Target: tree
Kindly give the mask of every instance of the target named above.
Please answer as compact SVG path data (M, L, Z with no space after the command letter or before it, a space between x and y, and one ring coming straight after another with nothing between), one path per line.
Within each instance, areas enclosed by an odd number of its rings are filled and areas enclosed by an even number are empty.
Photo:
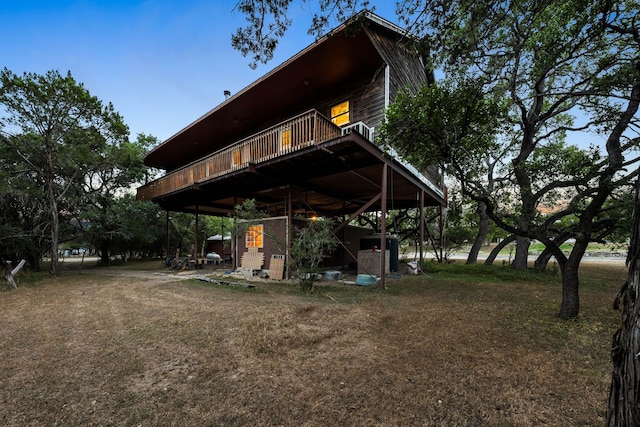
M98 250L102 264L109 264L113 255L121 255L123 259L127 259L127 254L137 253L143 256L161 255L164 242L165 224L165 218L157 204L147 201L138 201L132 194L123 194L125 195L105 197L100 206L88 205L81 213L83 228L83 238L89 242Z
M460 126L440 126L443 133L425 143L437 147L447 147L443 160L463 165L455 168L468 196L486 205L489 217L498 225L517 237L515 266L525 269L529 238L541 240L558 260L563 276L563 296L559 315L564 318L575 317L579 313L578 267L589 242L611 226L611 218L602 221L600 214L606 202L616 189L629 184L637 172L625 173L623 169L637 162L637 157L624 158L635 143L624 136L633 124L637 106L634 80L628 78L633 55L622 37L607 29L614 23L620 22L619 15L610 13L612 6L622 7L623 2L609 4L556 1L521 2L517 1L487 4L467 1L443 2L435 0L412 3L404 22L410 25L411 13L424 11L425 20L413 22L413 28L424 35L433 54L434 63L446 71L453 86L478 85L468 93L478 93L485 97L508 95L511 129L499 138L510 160L504 161L503 174L498 190L488 193L483 182L469 180L467 172L468 146L460 137ZM604 158L597 150L583 151L564 145L565 133L579 129L599 130L608 134ZM555 230L556 221L567 215L575 215L581 219L570 229L576 242L570 255L565 257L560 248L566 230ZM541 216L537 206L558 197L565 198L567 206L548 216ZM582 127L572 127L571 114L579 108L591 113L591 120ZM424 108L421 103L403 109L408 113ZM459 117L458 112L443 105L451 117ZM460 98L451 91L454 106ZM475 97L467 97L472 105Z
M472 245L469 251L466 264L471 265L476 263L479 252L481 248L486 242L489 235L491 225L491 221L487 212L487 207L484 201L478 201L476 206L478 221L478 230ZM484 158L484 171L486 182L486 190L489 194L493 193L495 185L495 169L500 159L495 157L489 152L487 152Z
M607 426L628 426L640 424L640 391L637 386L640 380L640 368L638 355L640 351L640 304L638 300L640 290L640 179L636 183L634 198L634 210L630 244L627 259L629 270L627 279L616 296L613 307L622 311L621 326L614 335L611 352L613 367L608 406L607 419ZM616 145L616 138L621 138L625 118L628 122L636 114L640 100L640 24L637 19L637 3L627 2L612 10L612 16L616 18L606 22L608 30L620 37L621 44L616 46L612 53L628 55L629 63L625 73L621 73L615 76L625 78L633 83L632 89L625 112L620 118L619 123L607 141L607 147Z
M77 187L78 191L76 198L79 202L74 214L79 225L87 223L88 227L85 231L100 252L102 264L109 264L111 252L116 244L123 246L123 241L130 241L155 227L154 221L158 215L157 210L149 212L149 229L137 228L131 225L141 220L131 216L145 214L146 205L136 203L133 198L122 194L135 184L146 181L151 171L143 162L146 151L158 142L155 137L139 133L135 141L116 141L104 147L103 151L94 164L88 167L82 186Z
M202 253L204 253L208 238L215 235L219 235L223 237L222 246L223 251L225 251L229 248L230 242L228 242L223 238L230 235L233 229L232 219L228 217L206 216L200 221L200 235L197 240L201 243Z
M572 82L576 69L584 65L600 41L598 37L590 37L584 34L591 9L559 1L535 2L508 1L489 5L465 0L450 2L434 1L417 2L403 8L403 22L423 36L433 55L434 64L444 70L451 81L477 84L475 91L485 94L505 94L510 103L512 131L504 137L504 143L511 146L511 158L505 169L511 176L509 192L517 197L516 213L503 216L502 222L510 226L517 237L515 268L526 268L531 225L535 224L537 199L533 179L527 168L527 163L543 139L561 136L567 127L566 114L575 104L571 94L586 87L586 83L582 78ZM476 199L486 204L489 211L496 211L496 206L484 195ZM423 20L412 20L416 13L425 13Z
M21 77L5 68L0 74L0 107L3 115L0 119L0 143L14 153L22 173L31 177L34 185L41 186L50 219L48 226L49 230L51 265L51 274L56 275L58 271L58 250L61 212L75 208L73 197L81 193L80 189L91 175L94 166L104 164L104 154L110 147L126 141L128 130L119 114L115 112L111 104L105 105L74 79L69 72L65 77L55 70L42 75L26 72Z
M338 243L337 239L332 231L333 225L332 221L323 218L319 218L314 220L303 218L299 218L296 225L293 228L293 236L290 253L290 268L297 273L298 280L301 290L306 291L311 291L324 256L325 254L330 253L335 249Z
M446 220L444 232L444 238L448 254L472 243L472 247L467 258L467 264L475 264L481 246L485 243L489 230L489 225L487 220L486 228L478 222L482 220L478 212L474 212L474 208L478 205L463 196L459 188L455 185L448 188L448 204L446 212Z
M463 187L471 180L486 182L485 189L488 193L492 194L495 181L493 177L495 168L502 154L495 138L506 116L504 101L486 96L478 91L474 84L470 83L456 87L445 84L426 85L415 95L399 94L387 111L386 118L378 133L378 140L382 143L391 146L410 162L422 168L436 164L448 174L455 177ZM486 239L489 227L489 219L485 202L476 200L478 219L478 231L468 258L468 263L475 263L481 244Z
M15 263L22 258L27 259L32 269L38 270L40 257L47 250L48 240L46 236L46 228L49 222L49 217L44 197L42 186L34 184L33 176L25 173L15 153L6 146L0 143L0 183L1 187L0 196L0 261L11 261Z
M483 112L487 105L485 101L475 102L468 91L450 91L435 85L412 97L400 97L389 109L386 120L378 135L386 141L393 141L394 147L410 161L421 167L438 162L459 179L466 195L488 207L487 215L498 225L514 234L543 241L559 261L563 277L565 296L569 298L571 310L576 309L569 317L577 316L575 293L577 286L577 266L589 241L602 238L613 231L619 218L605 215L610 208L606 203L614 193L615 189L627 184L636 173L620 174L621 165L609 166L612 160L608 157L603 158L597 151L585 152L557 141L541 145L521 167L525 170L531 183L530 200L540 204L557 205L559 200L566 200L567 206L545 217L537 211L525 228L520 227L522 206L512 201L514 192L509 177L513 175L510 168L496 183L496 187L487 185L482 176L493 168L486 168L482 174L478 168L483 165L482 158L489 152L498 152L489 138L484 142L472 138L483 124L491 126L490 122L483 122L484 118L490 118L496 113L490 108ZM570 237L576 238L579 245L573 259L568 259L560 250L560 245ZM570 215L581 219L577 222L563 224L561 219ZM489 135L490 127L485 127L484 133ZM501 149L506 153L510 146Z

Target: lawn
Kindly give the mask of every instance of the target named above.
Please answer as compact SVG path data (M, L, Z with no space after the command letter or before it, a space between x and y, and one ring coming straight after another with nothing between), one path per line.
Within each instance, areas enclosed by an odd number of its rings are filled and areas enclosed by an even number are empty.
M0 292L0 321L3 325L0 418L1 425L236 426L400 426L454 425L459 426L603 425L610 378L610 339L619 322L619 314L611 309L612 298L627 274L620 264L585 265L582 272L581 315L577 320L563 321L556 317L561 293L558 275L514 272L510 268L454 265L432 268L424 275L391 280L387 290L324 282L311 294L303 294L290 284L260 282L255 289L216 285L170 276L150 264L135 264L127 268L67 270L58 278L26 273L18 277L18 290Z

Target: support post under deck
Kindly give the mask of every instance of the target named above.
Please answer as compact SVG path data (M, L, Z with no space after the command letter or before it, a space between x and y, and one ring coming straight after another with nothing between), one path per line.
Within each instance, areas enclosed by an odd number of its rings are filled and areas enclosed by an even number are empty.
M424 205L425 193L423 189L421 189L419 195L419 204L420 202L419 211L420 224L419 231L419 263L421 269L423 264L424 240L425 221L424 214Z
M386 270L385 266L386 262L386 227L387 205L387 181L388 167L386 163L383 163L382 170L381 204L381 219L380 228L381 237L380 244L380 281L379 285L382 289L386 289Z

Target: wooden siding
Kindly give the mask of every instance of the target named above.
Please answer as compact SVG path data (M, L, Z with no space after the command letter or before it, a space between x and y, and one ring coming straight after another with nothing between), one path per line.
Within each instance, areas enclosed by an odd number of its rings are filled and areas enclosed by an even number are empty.
M164 176L138 189L138 199L149 200L181 189L202 181L209 179L271 159L298 150L307 146L323 142L338 137L341 133L340 129L317 111L313 110L302 114L242 140L195 162L171 172ZM283 134L289 134L285 138L289 143L283 144Z
M384 91L384 64L373 73L351 82L349 86L344 88L338 95L334 95L315 104L315 108L319 111L328 115L332 106L346 100L350 100L350 124L362 121L368 126L376 128L380 126L384 117L385 104Z
M263 246L257 249L259 252L264 253L264 260L263 269L268 269L271 261L271 256L275 254L280 255L287 255L288 239L288 221L287 217L273 217L271 218L265 218L248 221L242 221L254 225L263 224ZM236 254L237 264L239 267L242 254L249 250L246 246L246 232L240 233L236 228ZM285 261L287 266L289 261Z
M390 102L393 102L398 92L407 89L412 93L416 93L422 86L428 82L427 75L423 63L417 55L409 51L407 46L401 42L385 37L382 32L368 31L369 36L376 47L378 51L390 68Z
M369 36L378 51L385 61L389 66L389 90L390 102L393 103L399 91L407 90L411 93L417 93L423 85L428 84L428 77L423 63L417 55L409 51L409 47L401 42L387 37L383 33L374 31L368 31ZM441 172L436 165L427 168L421 172L430 181L439 187L444 188L443 177Z

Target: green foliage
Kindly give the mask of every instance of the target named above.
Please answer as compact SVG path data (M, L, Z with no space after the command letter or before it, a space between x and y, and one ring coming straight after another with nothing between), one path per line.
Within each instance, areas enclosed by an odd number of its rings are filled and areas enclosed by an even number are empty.
M157 143L157 138L140 133L135 141L122 141L106 146L101 159L92 169L84 181L84 185L80 193L81 201L77 209L77 218L80 223L89 222L89 227L84 230L92 244L99 250L103 263L108 263L113 253L124 254L127 250L149 252L134 243L139 239L158 241L161 234L156 223L158 208L145 207L137 202L130 194L121 194L135 184L147 181L149 169L142 161L149 147ZM148 216L149 227L145 228L142 222L135 226L136 218ZM147 250L158 253L157 243ZM152 239L145 235L149 233L156 234Z
M406 159L419 167L426 168L435 164L444 166L453 165L457 167L465 165L471 168L478 163L478 155L492 149L495 145L495 138L505 118L506 111L504 101L483 94L476 85L467 82L459 85L437 84L425 86L415 95L404 92L399 94L393 104L388 108L385 120L378 134L379 141L397 151Z
M48 238L52 258L51 273L57 274L57 255L60 236L70 219L85 201L85 187L91 187L97 172L112 169L111 155L114 148L126 143L128 130L121 117L110 104L105 105L74 80L70 73L65 76L54 70L42 75L27 72L20 76L4 68L0 74L0 144L10 154L13 184L12 191L28 205L37 206L39 200L45 200L49 217L39 216L40 224L33 224L37 228L50 230Z
M618 1L612 2L564 1L532 2L515 0L507 2L481 3L464 0L424 0L400 4L398 9L402 22L420 36L429 47L435 66L443 71L449 80L475 83L479 92L492 96L507 94L510 128L499 136L503 157L495 191L487 192L480 181L471 181L473 167L462 162L459 168L449 168L464 185L464 191L487 204L488 213L497 224L512 233L542 240L554 249L569 236L587 241L602 239L615 230L613 208L609 204L614 192L628 187L638 159L629 149L638 142L632 138L637 122L637 61L640 44L638 37L637 2ZM580 149L564 145L565 137L574 130L597 131L607 138L606 146L596 149ZM574 115L578 110L587 115L586 123L579 127L574 125ZM562 216L579 217L579 222L569 221L565 228ZM537 210L541 205L551 209L553 214L543 215ZM471 152L463 158L476 162L479 157ZM571 286L578 281L575 274L566 281ZM581 244L571 260L580 259ZM568 260L559 253L561 267ZM630 167L623 169L623 157Z
M195 237L194 233L195 227L195 215L188 213L172 212L170 218L170 245L179 252L180 256L191 255L193 250L193 246ZM166 255L173 256L173 252Z
M33 267L47 248L52 255L51 272L57 274L57 255L59 242L78 238L83 232L87 232L87 239L103 250L106 260L119 239L140 250L134 240L149 241L145 234L154 230L152 223L155 214L142 210L130 196L121 197L131 186L148 179L149 171L142 161L148 147L158 142L154 137L142 134L134 141L128 141L128 128L111 104L105 104L94 96L68 73L63 75L56 71L50 71L43 75L32 73L17 75L5 68L0 74L0 153L0 165L5 172L7 187L0 202L7 226L12 227L12 239L0 245L2 252L18 252L29 259ZM146 228L144 220L152 221Z
M280 38L284 35L286 30L291 24L291 20L287 16L288 7L292 0L270 0L263 2L255 2L251 0L240 0L236 5L234 9L246 15L249 25L244 28L239 28L232 37L232 45L245 56L252 54L253 56L250 66L255 69L258 62L265 63L272 59L274 51Z
M105 199L103 206L88 205L82 215L83 236L85 240L100 251L103 263L108 263L113 255L119 254L124 257L129 253L138 253L145 256L158 255L162 253L163 240L165 229L165 218L158 205L147 201L138 201L130 193L122 196Z
M227 235L231 234L233 227L232 219L230 218L222 217L206 216L200 220L200 225L203 231L203 236L208 237L215 235Z
M50 217L42 186L35 175L24 170L16 153L6 145L0 143L0 261L7 260L13 261L15 265L22 258L27 259L32 269L39 269L39 257L46 251L50 241L47 237L46 228Z
M301 290L306 291L312 290L316 275L320 272L319 267L325 254L330 253L337 247L338 242L332 231L333 225L331 220L320 218L313 220L301 218L297 221L299 225L294 225L290 253L290 267L297 272L298 279Z
M472 242L475 237L478 228L476 212L470 212L469 204L465 203L458 192L449 192L449 201L446 218L445 241L448 251L452 251Z
M264 218L268 216L266 212L259 210L256 204L255 199L247 199L242 202L244 203L234 206L234 210L231 216L237 220L252 220L257 219Z
M222 245L225 253L230 251L230 246L231 242L228 240L224 240L224 237L232 236L234 234L233 219L228 217L206 216L201 216L199 222L199 228L200 234L197 241L201 242L201 246L202 254L205 255L204 251L206 248L208 238L215 235L219 235L223 236Z
M289 7L293 0L267 0L263 1L245 0L239 0L233 9L244 15L248 23L245 27L237 29L231 40L232 46L244 56L251 56L250 67L255 69L259 63L266 63L271 60L280 38L284 36L288 28L292 25L293 21L289 14ZM319 38L332 22L342 22L358 12L369 7L369 0L323 0L313 1L303 0L310 9L317 2L317 11L313 14L312 23L308 32Z
M445 240L447 247L453 250L461 248L463 246L472 242L475 236L476 232L475 228L463 225L449 225L445 230Z
M242 204L234 206L234 211L230 215L234 220L235 227L232 231L233 236L240 236L246 234L252 222L257 219L268 217L267 213L258 209L255 199L245 199Z
M104 151L100 154L100 158L86 175L85 182L85 192L89 197L100 195L112 195L124 188L128 188L134 184L141 183L147 180L150 171L143 161L145 155L149 148L157 143L157 138L149 135L139 134L135 141L116 141L104 147Z

